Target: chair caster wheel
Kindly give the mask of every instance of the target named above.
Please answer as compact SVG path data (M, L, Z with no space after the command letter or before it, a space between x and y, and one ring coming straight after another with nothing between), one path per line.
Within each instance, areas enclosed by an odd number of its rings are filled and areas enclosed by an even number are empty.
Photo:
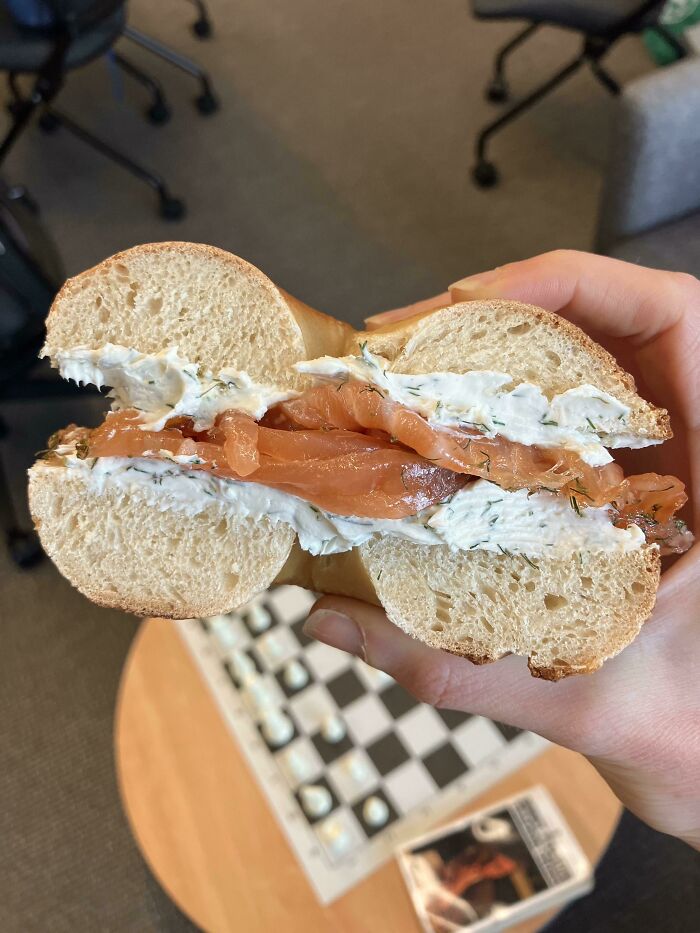
M169 196L162 196L160 202L160 214L162 218L171 221L180 220L185 216L186 210L185 202L177 198Z
M487 87L485 91L485 96L488 101L495 103L502 103L507 101L510 95L507 83L503 79L495 78Z
M492 163L485 161L481 161L476 164L472 171L472 179L477 186L483 188L489 188L495 186L499 180L499 174L496 166Z
M59 120L50 113L45 112L39 117L38 124L41 130L46 133L50 133L54 132L59 128L60 124Z
M22 569L29 569L43 559L44 553L36 533L32 531L23 531L19 529L13 529L8 533L7 540L8 548L13 562Z
M166 123L170 120L172 114L170 109L164 101L155 101L146 111L146 117L151 124L158 125L162 125Z
M196 37L203 39L211 38L213 31L211 22L207 19L203 18L196 21L192 24L192 31Z
M208 115L212 114L218 110L220 106L219 101L212 92L204 92L195 99L195 105L200 114L204 115Z

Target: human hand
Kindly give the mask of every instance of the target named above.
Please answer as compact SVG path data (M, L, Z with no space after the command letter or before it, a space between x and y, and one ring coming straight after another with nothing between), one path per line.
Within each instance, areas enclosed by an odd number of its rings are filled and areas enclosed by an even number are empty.
M663 573L655 610L635 642L593 674L573 677L554 684L530 677L524 658L512 656L482 667L420 643L395 627L380 608L351 599L327 596L318 601L304 629L311 637L355 654L391 675L420 700L438 707L465 710L533 731L587 756L625 805L653 827L700 847L700 542ZM456 301L507 297L538 305L568 318L609 349L636 378L642 395L669 409L676 436L664 445L617 458L634 463L634 473L650 469L673 473L685 481L690 495L691 528L700 531L700 282L691 276L648 269L602 257L571 251L556 251L463 280L439 297L368 319L369 329Z

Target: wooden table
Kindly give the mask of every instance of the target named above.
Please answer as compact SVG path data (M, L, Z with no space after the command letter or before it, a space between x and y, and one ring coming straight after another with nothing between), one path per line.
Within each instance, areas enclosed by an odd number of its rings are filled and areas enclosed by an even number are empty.
M116 765L123 803L140 850L166 892L197 925L211 933L327 933L416 933L420 930L396 863L390 862L328 907L319 906L276 821L171 622L150 619L143 624L133 644L122 678L115 722ZM472 810L540 782L546 785L572 827L588 857L596 861L604 849L619 816L619 804L601 778L581 756L555 746L465 806ZM545 917L519 926L521 931L538 929Z

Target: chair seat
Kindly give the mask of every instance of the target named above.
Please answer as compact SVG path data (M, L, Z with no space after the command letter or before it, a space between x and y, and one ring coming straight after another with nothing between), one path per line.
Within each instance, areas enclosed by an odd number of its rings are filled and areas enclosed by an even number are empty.
M35 73L40 70L50 54L54 46L52 39L43 33L18 27L5 7L0 4L0 71L9 71L19 73ZM125 8L122 6L98 24L75 38L68 48L65 61L65 68L72 69L78 67L98 57L111 47L123 31L126 19Z
M472 8L475 16L482 19L520 19L535 23L550 24L568 28L591 35L603 35L615 29L619 23L642 6L641 0L472 0ZM644 18L644 25L652 25L657 21L664 2L660 0L655 9Z
M607 255L640 265L665 270L689 273L697 277L700 276L700 211L680 219L618 242L606 250Z

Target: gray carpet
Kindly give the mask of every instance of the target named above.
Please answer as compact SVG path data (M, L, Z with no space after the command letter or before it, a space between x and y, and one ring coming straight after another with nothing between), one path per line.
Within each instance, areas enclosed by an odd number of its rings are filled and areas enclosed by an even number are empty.
M175 110L171 124L158 129L143 122L143 90L124 79L122 100L111 98L115 77L101 60L73 75L60 99L62 108L160 170L189 206L187 219L171 226L157 219L149 190L62 132L51 138L30 130L4 168L8 180L29 185L72 273L132 243L166 238L201 239L241 253L306 302L357 322L364 314L426 296L465 274L557 246L586 247L591 243L608 126L615 106L588 74L581 74L496 140L492 151L504 174L501 188L486 192L473 189L467 176L474 129L495 111L482 100L482 89L494 49L514 28L472 23L462 0L329 3L325 0L243 0L212 3L217 38L199 44L186 29L193 11L185 2L133 3L131 21L207 65L223 102L221 113L199 118L190 104L195 90L190 78L122 42L122 46L164 82ZM0 666L0 929L6 933L191 929L155 884L132 843L118 803L112 763L112 719L119 674L136 625L132 619L98 609L76 595L48 563L27 574L16 571L0 552L2 639ZM1 406L14 431L6 458L23 509L23 471L50 431L71 419L96 419L90 403L17 404ZM513 62L512 85L522 90L574 50L573 37L553 31L541 33ZM638 40L628 39L611 57L611 68L624 80L650 67Z

